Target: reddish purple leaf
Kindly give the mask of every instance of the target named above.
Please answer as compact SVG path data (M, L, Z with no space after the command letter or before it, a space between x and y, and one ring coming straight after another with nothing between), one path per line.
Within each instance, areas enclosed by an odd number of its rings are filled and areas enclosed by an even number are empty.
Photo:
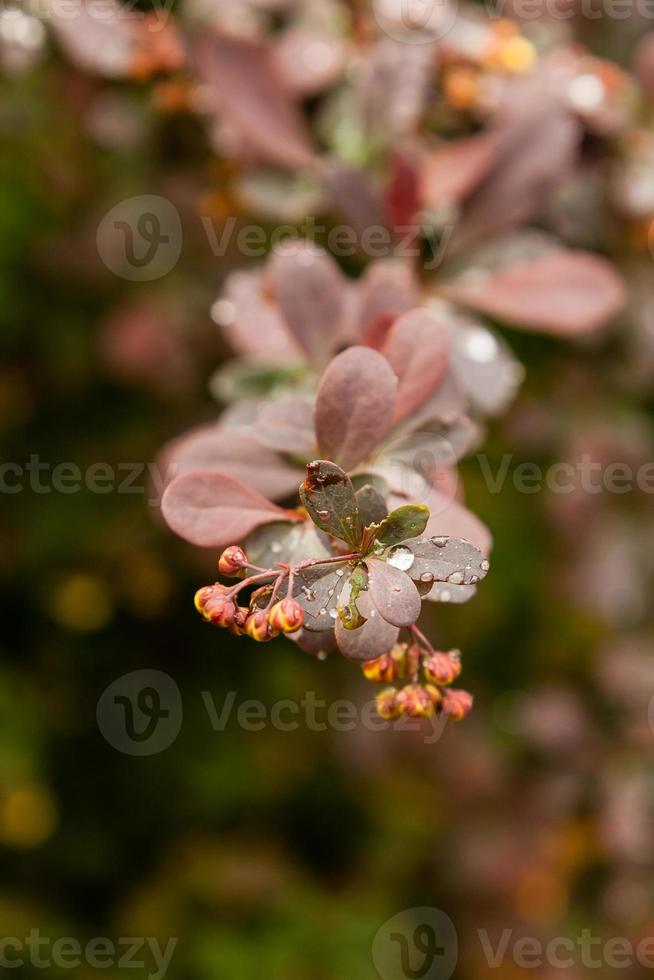
M561 336L569 336L588 333L598 328L617 314L623 305L625 297L623 281L614 267L603 258L580 251L555 250L528 261L504 268L476 281L462 278L442 287L441 292L449 299L496 318L506 320L526 330L539 330Z
M399 628L387 622L377 609L371 597L369 592L363 591L357 599L357 607L366 621L362 626L353 630L347 630L343 625L339 617L336 621L335 628L336 640L339 650L346 658L357 661L366 661L389 651L397 641L399 634Z
M371 599L385 621L397 627L406 627L415 623L419 617L421 609L421 598L415 585L407 574L379 559L371 558L366 561L368 572L368 587Z
M394 424L406 418L427 401L437 388L447 369L449 357L449 335L446 327L436 314L424 309L417 309L404 314L395 322L388 335L382 351L399 379L399 384L393 420Z
M161 22L156 12L138 16L115 0L85 0L75 6L73 17L55 2L47 11L47 17L67 57L82 70L113 79L134 76L144 77L159 71L176 71L184 62L184 51L175 27L168 17L166 23Z
M436 390L412 415L409 421L411 430L416 431L422 426L437 420L445 424L453 424L468 411L468 403L466 393L462 382L451 365Z
M418 306L420 301L420 286L412 266L401 259L382 259L370 264L362 275L357 289L359 310L358 314L361 342L368 346L380 349L392 324L398 316Z
M413 243L420 232L415 220L421 208L421 202L417 167L414 161L409 155L396 151L391 159L389 185L386 192L385 207L390 225L395 235L402 243L404 248Z
M270 50L263 44L236 37L214 33L200 40L196 47L196 59L198 72L209 93L212 108L227 122L250 148L263 159L275 165L294 169L311 166L316 157L299 111L285 87Z
M299 345L314 364L322 366L339 343L345 328L348 309L348 283L334 260L327 252L310 242L288 239L280 243L269 258L265 274L266 281L279 306L282 315L291 333Z
M269 448L288 454L310 458L315 455L316 439L312 418L313 404L309 399L297 398L285 398L267 403L262 409L255 423L257 440Z
M303 360L302 350L290 333L276 305L261 295L261 273L240 271L228 277L222 295L214 305L212 312L214 319L221 326L234 351L258 361L278 363L298 362Z
M397 379L386 358L369 347L352 347L335 357L324 373L319 387L315 409L315 423L319 446L324 457L335 462L347 471L355 467L377 448L388 432L393 418L397 389Z
M336 647L335 634L333 630L329 631L312 632L305 629L302 629L295 633L287 635L290 640L296 643L299 648L304 652L321 660L326 658Z
M217 425L210 425L196 430L173 445L167 464L170 475L175 476L190 472L221 473L240 481L271 499L281 499L296 492L302 477L302 470L281 459L279 455L265 446L247 429L242 427L224 428Z
M322 174L325 187L331 198L335 208L346 220L355 233L356 242L364 246L370 230L381 227L385 224L380 202L369 171L348 166L339 161L329 160L322 163Z
M180 476L173 480L164 493L162 504L162 513L170 528L186 540L197 546L218 548L237 543L259 526L273 521L288 520L303 520L297 512L284 510L276 506L256 491L237 480L219 473L201 472L191 472Z
M423 207L437 209L460 202L478 185L492 164L496 139L495 134L484 134L471 137L444 142L435 149L428 153L423 162L421 170L421 200Z
M496 140L491 168L465 205L462 218L448 244L450 251L459 253L479 241L512 226L531 219L541 213L553 189L574 166L581 137L581 126L552 96L546 85L552 85L547 79L533 81L529 87L520 79L521 89L512 89L511 108L502 124L495 132Z

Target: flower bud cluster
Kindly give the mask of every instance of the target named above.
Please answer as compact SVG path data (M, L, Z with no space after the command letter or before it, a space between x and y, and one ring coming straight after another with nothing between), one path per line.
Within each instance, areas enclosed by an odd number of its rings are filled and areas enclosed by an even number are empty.
M229 588L219 583L201 588L195 595L195 608L212 625L228 629L235 636L247 635L256 642L268 642L282 633L289 634L296 632L303 626L304 614L300 605L290 596L264 608L261 604L262 598L275 594L270 586L258 590L252 595L249 607L237 605L238 590L248 584L247 578L239 587ZM248 568L248 558L239 546L230 546L221 555L218 565L220 572L229 577L239 577Z
M404 716L413 718L432 717L437 713L444 713L454 720L462 720L472 708L472 698L466 691L446 689L461 673L460 651L440 652L430 650L424 656L418 645L396 644L390 652L363 664L364 677L374 682L389 684L408 679L409 683L402 687L391 686L384 689L376 698L377 711L382 718L392 719ZM423 673L424 683L419 682L420 668Z

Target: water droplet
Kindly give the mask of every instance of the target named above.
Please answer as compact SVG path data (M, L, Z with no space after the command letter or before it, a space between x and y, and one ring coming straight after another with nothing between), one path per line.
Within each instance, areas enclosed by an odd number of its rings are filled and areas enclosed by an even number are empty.
M460 571L455 571L449 575L448 580L451 584L459 585L463 584L464 580L464 574Z
M402 591L402 590L399 586L396 586L392 587L392 592L397 593L401 593Z
M344 574L344 570L342 569L338 569L336 570L336 574L338 577L342 577Z
M333 608L334 609L330 609L329 614L330 617L335 620L337 618L338 614L337 609Z
M397 546L392 551L388 559L388 564L400 570L405 571L411 568L415 560L415 556L411 550L403 546Z
M327 652L323 651L319 651L317 654L317 659L321 661L322 661L326 660L328 655Z
M444 548L448 542L448 538L443 536L438 536L430 538L431 542L435 546L439 548Z
M469 583L472 585L479 583L480 579L478 578L480 577L475 574L471 574L469 579Z
M326 607L323 607L319 609L318 615L321 616L325 615L327 611Z
M442 590L439 597L441 601L446 603L451 601L451 595L450 591L445 589L446 590Z
M434 575L430 572L425 572L421 574L420 579L421 582L429 584L433 583L434 579Z
M317 516L321 519L327 519L329 516L329 511L327 510L321 510L317 511Z
M281 552L282 550L282 544L276 541L271 544L271 551L272 553L277 554Z
M315 601L315 592L306 586L302 586L302 591L305 597L309 601Z
M482 571L486 572L490 569L490 564L488 560L484 559L482 561L480 566Z

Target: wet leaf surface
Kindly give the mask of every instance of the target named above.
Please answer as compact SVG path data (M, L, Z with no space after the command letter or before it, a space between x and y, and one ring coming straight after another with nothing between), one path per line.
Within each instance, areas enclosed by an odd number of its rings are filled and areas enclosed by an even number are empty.
M303 608L305 615L304 629L310 632L317 632L333 629L338 617L337 607L342 590L345 586L350 568L346 562L341 565L328 565L308 567L297 574L294 581L293 596Z
M346 542L354 547L358 542L360 534L357 505L352 483L346 473L337 466L327 461L315 461L307 465L307 476L300 489L300 498L314 523L322 530Z
M409 575L380 559L370 558L365 561L368 569L368 589L374 605L386 622L398 627L406 627L416 622L421 612L421 600L416 586Z
M332 556L327 537L315 527L311 521L306 520L293 525L285 522L276 522L257 529L242 543L250 561L262 567L274 568L279 561L294 565L310 559Z
M407 504L391 512L381 525L376 537L380 543L388 546L399 543L408 539L417 537L423 533L429 519L429 509L423 505Z
M357 601L359 611L366 621L362 626L354 630L347 630L338 618L336 622L336 641L339 649L345 657L352 660L361 661L369 660L390 650L399 637L399 628L392 625L383 618L373 602L369 592L362 592Z
M388 563L409 575L413 579L427 584L431 582L448 583L452 585L475 585L485 578L489 569L489 562L477 548L464 539L442 536L433 536L396 545L385 554Z

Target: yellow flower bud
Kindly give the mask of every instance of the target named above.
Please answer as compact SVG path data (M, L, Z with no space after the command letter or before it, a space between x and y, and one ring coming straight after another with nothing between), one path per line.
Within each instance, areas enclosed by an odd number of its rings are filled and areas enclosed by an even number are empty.
M269 623L273 630L287 634L293 633L299 630L304 624L304 613L300 605L293 599L289 597L277 602L270 611L268 618Z

